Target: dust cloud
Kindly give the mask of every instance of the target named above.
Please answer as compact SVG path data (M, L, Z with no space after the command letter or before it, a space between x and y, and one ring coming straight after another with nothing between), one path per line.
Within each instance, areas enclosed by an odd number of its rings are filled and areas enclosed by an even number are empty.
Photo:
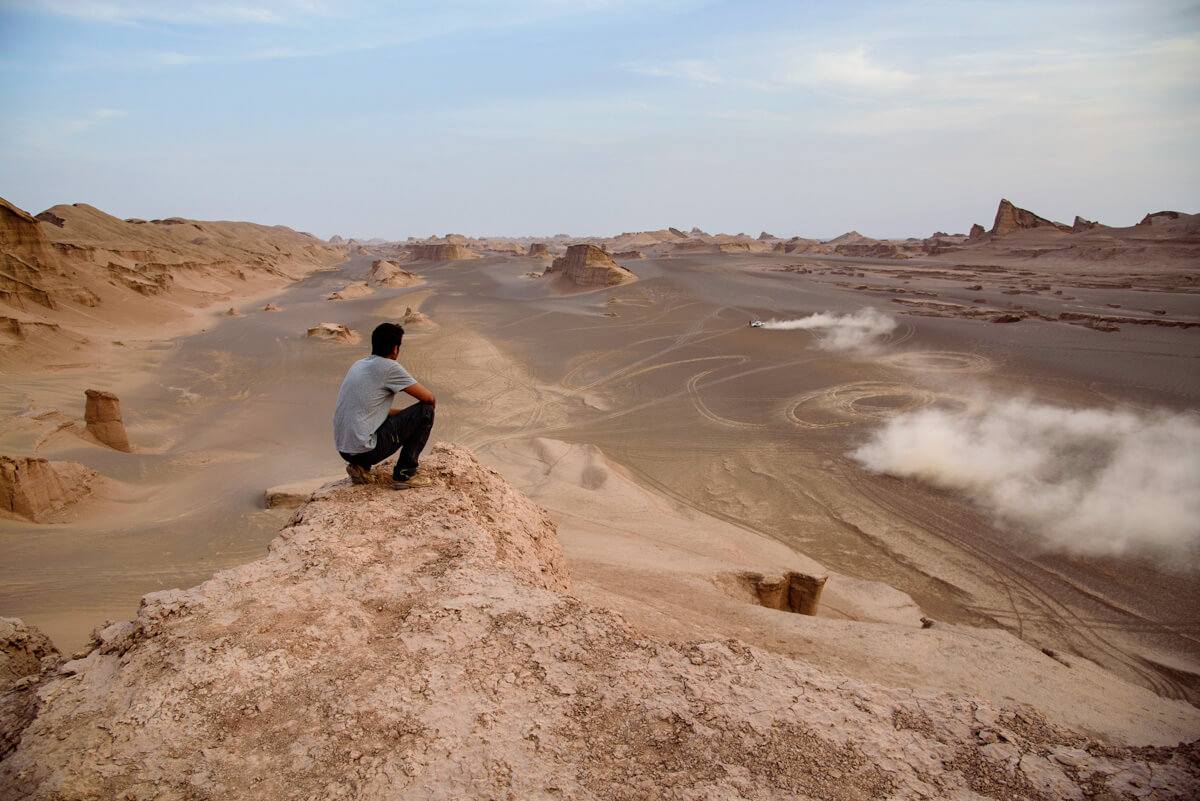
M824 350L839 352L869 349L878 344L897 327L895 319L870 307L865 307L854 313L841 315L824 312L793 320L770 320L763 323L762 328L778 330L813 330L820 334L816 347Z
M984 404L981 412L960 416L934 409L902 415L888 422L851 455L872 471L913 478L963 493L994 514L1030 530L1055 549L1079 554L1112 556L1139 555L1160 559L1175 568L1200 569L1200 416L1192 414L1140 413L1127 410L1078 410L1013 399Z

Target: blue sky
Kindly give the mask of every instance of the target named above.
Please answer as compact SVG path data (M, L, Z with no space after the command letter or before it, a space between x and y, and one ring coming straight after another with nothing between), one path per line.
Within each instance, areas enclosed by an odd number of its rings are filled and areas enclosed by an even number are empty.
M672 226L717 231L832 237L850 229L880 237L966 231L974 221L989 225L1000 197L1067 223L1076 215L1127 226L1153 210L1200 212L1200 3L1179 0L828 2L764 0L445 0L426 2L0 0L0 195L34 214L56 203L87 202L117 216L234 219L286 225L322 236L537 235L604 235Z

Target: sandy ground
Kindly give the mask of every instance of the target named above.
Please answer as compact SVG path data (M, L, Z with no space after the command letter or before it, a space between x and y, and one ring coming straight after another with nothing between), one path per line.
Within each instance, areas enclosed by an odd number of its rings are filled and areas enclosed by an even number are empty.
M1031 702L1073 725L1132 742L1200 737L1196 708L1175 699L1200 699L1200 584L1194 559L1087 557L1048 550L1035 533L1001 521L961 496L920 481L870 473L849 454L899 413L931 408L964 414L990 398L1024 394L1066 407L1195 410L1200 404L1200 341L1194 328L1126 324L1113 333L1034 317L1006 326L895 300L1007 309L1069 310L1200 322L1195 293L1070 285L1072 279L947 270L943 263L905 264L699 254L638 261L636 284L561 297L527 275L535 261L501 257L420 267L426 286L343 301L327 301L328 294L368 275L372 256L357 256L339 270L314 275L270 297L280 312L237 301L242 317L212 315L208 329L181 339L114 347L103 362L5 381L0 452L83 462L108 478L111 485L73 510L74 521L51 526L2 522L0 613L39 625L68 653L102 620L129 618L146 591L195 585L215 570L257 558L287 513L263 508L262 492L271 486L342 473L331 445L331 408L345 368L368 349L305 339L305 329L322 322L340 322L363 332L418 305L439 327L407 336L400 361L440 397L434 439L465 443L553 514L580 597L616 608L648 633L675 638L730 636L886 684L961 690L1000 701ZM79 419L88 387L118 393L135 454L119 454L90 445L29 413L51 409ZM749 328L749 319L795 319L816 313L853 314L868 304L895 318L897 327L860 348L824 350L827 332ZM745 575L785 570L830 574L819 615L811 618L755 605Z

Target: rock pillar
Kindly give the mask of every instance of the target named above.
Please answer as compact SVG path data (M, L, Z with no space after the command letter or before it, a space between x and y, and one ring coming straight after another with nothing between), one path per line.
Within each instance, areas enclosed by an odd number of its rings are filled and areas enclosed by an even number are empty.
M118 451L130 452L131 448L120 411L118 398L112 393L90 389L86 391L87 400L85 413L86 429L100 442Z

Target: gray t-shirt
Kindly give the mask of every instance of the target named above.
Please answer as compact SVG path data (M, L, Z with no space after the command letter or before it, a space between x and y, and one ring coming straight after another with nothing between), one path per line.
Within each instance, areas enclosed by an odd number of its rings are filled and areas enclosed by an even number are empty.
M418 382L396 361L375 354L354 363L349 369L339 391L333 419L336 448L339 452L351 454L362 453L372 450L376 444L376 431L387 417L394 394Z

